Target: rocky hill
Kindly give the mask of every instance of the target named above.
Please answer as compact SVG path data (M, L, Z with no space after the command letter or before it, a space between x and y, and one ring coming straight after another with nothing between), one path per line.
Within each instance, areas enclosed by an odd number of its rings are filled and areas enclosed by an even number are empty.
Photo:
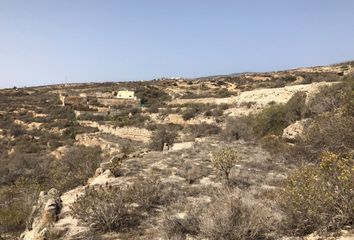
M353 99L354 79L354 61L328 66L296 69L276 72L223 75L193 79L165 79L135 82L72 84L0 90L0 239L216 239L322 239L327 238L352 239L354 216L354 162L353 158L354 142L354 103ZM118 99L115 92L125 89L134 91L137 99Z

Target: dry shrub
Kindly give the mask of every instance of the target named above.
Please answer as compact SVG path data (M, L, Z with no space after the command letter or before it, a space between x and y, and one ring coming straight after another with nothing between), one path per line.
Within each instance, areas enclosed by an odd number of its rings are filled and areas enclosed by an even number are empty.
M314 98L309 101L309 108L312 114L320 114L313 118L312 122L304 131L304 136L296 145L294 155L295 158L302 158L312 162L317 162L322 152L327 151L343 154L347 154L350 150L354 149L354 142L353 138L354 126L354 118L353 111L354 107L353 93L348 85L349 84L336 84L329 87L324 87Z
M69 229L63 228L65 229L49 228L49 230L45 235L45 239L48 240L58 240L63 239L68 230Z
M134 150L133 143L128 141L126 141L121 144L119 149L122 154L128 155L134 152Z
M158 106L162 106L165 102L170 100L171 96L167 93L161 89L154 86L139 86L135 91L136 96L141 100L141 104L145 106L150 106L154 105L155 107Z
M26 132L23 128L23 127L17 124L13 124L10 129L9 134L14 137L16 138L25 134Z
M205 111L204 115L208 117L219 117L223 116L224 110L228 109L229 107L229 105L227 104L221 104L216 106L210 105L209 104L209 109Z
M63 157L60 161L53 161L50 163L49 170L50 174L49 175L51 187L57 188L60 192L64 192L77 186L81 184L85 184L88 178L92 177L99 165L102 159L101 154L101 150L97 147L93 147L75 146L68 151Z
M300 77L301 75L304 79L303 83L305 84L309 84L309 83L326 81L327 82L329 81L334 82L339 80L340 78L341 77L337 74L332 72L301 72Z
M150 178L138 180L131 186L128 189L126 193L129 198L130 198L129 201L138 203L141 210L146 211L150 210L154 207L158 205L161 205L165 203L165 200L161 194L162 190L162 186L159 180L155 177L150 177Z
M147 115L143 115L140 110L141 109L137 110L136 108L132 108L130 109L126 109L119 115L113 116L112 119L114 122L115 126L120 127L131 126L140 127L144 127L145 123L149 121L150 119L151 118Z
M26 221L30 213L35 202L41 187L39 183L35 180L31 178L18 178L14 184L8 186L4 186L0 187L0 235L4 233L15 232L23 231L26 225Z
M225 190L219 192L215 197L213 202L206 206L205 209L201 215L200 226L201 235L211 240L226 239L236 239L240 240L253 239L269 239L277 228L278 223L278 219L272 211L271 209L253 199L249 194L243 193L242 194L238 191L234 190Z
M97 231L109 232L115 230L122 231L137 225L139 220L136 215L137 214L135 210L129 208L126 197L121 188L117 187L114 187L110 189L101 188L88 190L85 195L80 196L72 205L71 208L73 217L77 218L90 227L92 230Z
M295 144L292 146L286 143L280 138L276 136L267 136L263 137L261 142L263 147L270 151L272 155L285 160L291 163L297 163L310 162L314 163L318 162L321 154L325 151L329 151L337 153L346 154L354 147L353 133L354 131L353 105L354 107L353 95L349 93L343 85L338 84L331 87L324 88L316 95L314 99L310 100L308 111L299 107L297 116L308 116L310 110L314 114L314 108L323 109L320 111L318 110L319 115L313 116L309 125L305 127L302 137L295 140ZM296 102L293 102L291 108L296 110ZM323 97L324 101L320 102ZM330 89L334 90L332 93Z
M201 208L195 207L193 208L189 205L187 205L187 210L185 210L183 217L171 213L171 209L168 214L164 214L160 229L166 239L182 239L180 240L186 239L186 235L191 235L195 236L199 234L200 230L199 228L200 222L199 215L201 211ZM177 206L172 204L171 208L175 208Z
M300 140L295 147L294 152L295 157L305 159L309 162L317 162L321 154L325 151L329 151L337 153L349 153L350 150L354 149L354 140L353 136L354 128L354 117L352 116L342 115L334 113L326 113L314 119L312 123L304 132L304 138Z
M122 170L123 161L123 157L114 157L110 160L109 169L114 176L117 177L121 176L123 171Z
M143 213L152 209L155 204L160 204L161 198L159 195L161 183L155 179L139 179L131 186L125 188L118 186L113 186L93 188L88 189L85 194L80 197L71 205L72 215L82 221L82 223L90 227L92 231L98 231L107 232L114 231L123 232L139 225L141 221L144 217Z
M226 126L224 130L221 133L221 138L222 140L231 142L237 140L242 139L247 140L245 141L251 140L254 138L254 134L252 128L253 120L252 116L239 116L241 117L232 118L228 118L226 122Z
M205 137L218 134L221 130L220 127L217 126L212 124L202 123L200 124L195 125L191 125L185 129L185 130L193 135L193 137Z
M193 107L186 110L182 113L182 119L186 121L191 119L195 117L202 112L202 109L200 108L196 105L194 106Z
M345 225L352 225L354 221L354 164L353 153L346 156L340 156L326 151L322 156L320 164L301 167L292 173L287 179L284 190L281 191L278 201L282 209L287 214L287 227L293 234L302 235L310 233L316 230L333 230Z
M272 135L268 135L261 138L259 142L262 147L263 148L269 152L272 158L284 163L300 165L303 161L303 159L301 159L296 151L296 146L290 144L281 137L280 136ZM296 157L293 156L296 155Z
M170 146L173 144L177 136L177 132L172 129L167 128L163 128L153 133L152 139L151 137L150 147L152 150L161 151L163 150L163 147L165 143L169 145Z
M197 165L188 160L186 160L183 164L183 166L180 172L180 175L185 178L188 183L191 184L195 183L196 181L204 176L208 176L210 170L203 165Z
M309 110L311 113L316 115L324 112L333 111L343 106L348 101L351 96L352 99L352 95L350 87L345 84L333 84L335 85L327 86L323 86L320 90L314 97L310 99L308 104L309 106Z

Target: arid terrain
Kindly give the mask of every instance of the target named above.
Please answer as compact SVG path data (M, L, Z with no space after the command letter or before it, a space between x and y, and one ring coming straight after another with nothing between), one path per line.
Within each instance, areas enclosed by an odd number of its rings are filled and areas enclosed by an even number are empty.
M4 89L0 89L0 239L50 240L57 239L89 239L93 240L134 239L318 239L354 239L354 61L340 64L262 73L249 73L187 79L166 79L130 82L73 84ZM116 98L119 90L134 90L135 99Z

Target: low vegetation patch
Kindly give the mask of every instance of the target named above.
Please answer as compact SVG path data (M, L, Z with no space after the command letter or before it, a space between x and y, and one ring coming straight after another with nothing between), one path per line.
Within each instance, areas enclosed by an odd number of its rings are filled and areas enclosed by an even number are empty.
M213 124L201 123L202 124L191 125L185 128L184 131L187 133L191 134L194 138L199 137L205 137L219 134L221 130L221 128Z
M254 138L254 134L252 126L253 124L254 118L251 116L242 116L234 118L229 118L227 119L225 129L223 129L220 135L220 138L225 141L231 142L236 140L243 139L247 141L251 140Z
M86 193L78 198L71 206L72 215L82 221L82 223L90 227L92 231L107 232L115 231L120 232L127 231L132 228L138 226L144 218L144 213L151 210L155 205L159 203L160 197L159 193L160 189L160 182L154 179L143 179L126 188L115 186L92 188L88 189Z
M187 202L176 203L171 205L164 216L163 221L161 225L161 229L164 235L168 239L186 239L187 236L191 236L204 239L218 240L219 239L238 239L242 240L255 239L276 239L276 234L281 218L279 214L263 203L256 200L248 193L235 189L219 189L211 191L211 202L198 204Z
M14 233L18 233L24 230L26 226L26 222L31 212L33 206L36 202L37 197L42 187L36 179L32 178L18 178L15 183L5 186L0 186L0 240L2 235L10 232Z
M241 161L240 155L234 150L230 148L225 148L213 154L211 160L214 167L221 172L226 181L227 185L230 185L230 178L229 176L233 167L238 163Z
M101 152L100 148L96 147L88 147L78 146L70 149L63 157L60 161L51 161L49 168L49 173L50 185L55 188L61 192L64 192L73 188L79 185L85 185L88 178L92 177L95 171L99 166L100 162L102 161Z
M138 86L140 87L136 88L135 95L136 93L137 98L141 99L141 104L148 107L155 107L163 106L165 102L170 100L171 96L159 88L152 86Z
M268 207L254 200L250 195L244 193L243 197L238 191L232 190L231 192L227 191L223 191L215 196L213 202L207 206L206 211L202 212L200 227L201 235L211 240L224 239L238 239L242 240L253 239L268 239L275 238L274 235L279 224L279 219L273 211Z
M352 225L354 221L354 170L353 168L354 164L353 153L346 156L340 156L333 153L327 152L323 154L320 164L314 165L308 165L301 167L295 171L289 176L284 189L281 193L279 199L280 206L286 214L287 218L287 227L295 234L302 235L310 233L316 230L334 230L346 225Z
M253 124L253 130L256 134L260 136L264 136L268 134L273 134L278 135L282 134L284 128L307 115L307 108L305 103L306 95L300 92L294 95L286 104L275 104L270 106L255 116Z
M158 151L162 151L165 143L166 144L169 146L172 146L177 136L177 132L171 129L167 128L163 128L154 132L152 138L151 137L150 148L153 150Z

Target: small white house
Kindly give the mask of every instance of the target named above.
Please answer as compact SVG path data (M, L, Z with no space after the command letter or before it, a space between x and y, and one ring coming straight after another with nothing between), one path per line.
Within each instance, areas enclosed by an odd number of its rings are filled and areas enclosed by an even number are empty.
M130 99L135 100L137 99L135 95L134 91L124 90L120 90L122 91L118 91L117 94L117 98L122 99Z

